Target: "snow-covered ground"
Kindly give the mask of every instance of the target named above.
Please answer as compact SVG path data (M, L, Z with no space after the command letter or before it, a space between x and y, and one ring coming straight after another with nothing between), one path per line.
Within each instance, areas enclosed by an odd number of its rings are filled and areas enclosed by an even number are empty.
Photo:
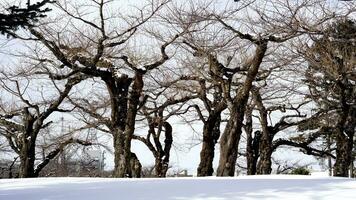
M205 178L178 178L156 179L115 179L93 178L48 178L26 179L6 179L0 180L0 200L164 200L168 199L179 200L231 200L238 199L245 200L280 199L287 200L291 199L296 200L308 200L312 199L319 200L328 199L333 200L356 199L356 180L352 179L304 176L244 176L232 178L217 178L213 177Z

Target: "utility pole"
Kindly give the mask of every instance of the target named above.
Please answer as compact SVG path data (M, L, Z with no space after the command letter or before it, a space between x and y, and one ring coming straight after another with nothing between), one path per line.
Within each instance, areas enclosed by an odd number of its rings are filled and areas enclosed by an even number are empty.
M104 149L101 154L101 157L99 163L99 168L100 176L102 177L104 174L105 160L105 153L106 153Z
M65 150L63 149L60 156L61 160L60 158L61 162L61 166L63 173L62 175L64 176L68 176L68 172L66 160ZM61 135L64 135L64 118L63 116L60 118L61 122Z

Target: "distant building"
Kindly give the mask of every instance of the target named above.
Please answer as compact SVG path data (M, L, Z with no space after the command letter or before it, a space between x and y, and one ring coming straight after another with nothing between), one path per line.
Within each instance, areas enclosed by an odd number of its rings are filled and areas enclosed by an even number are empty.
M182 170L178 172L175 176L176 177L193 177L193 175L189 175L188 172L188 170L184 169L186 170Z

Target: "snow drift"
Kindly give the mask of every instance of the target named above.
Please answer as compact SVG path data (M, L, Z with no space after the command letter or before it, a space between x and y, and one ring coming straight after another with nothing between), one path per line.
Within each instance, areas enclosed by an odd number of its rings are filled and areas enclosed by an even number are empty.
M233 200L237 199L242 200L271 199L292 199L299 200L320 199L340 200L355 199L356 193L356 183L355 179L302 176L242 176L244 177L224 178L218 178L214 177L204 178L177 178L155 179L116 179L94 178L47 178L25 179L8 179L0 180L0 199L3 200L109 200L163 200L167 199L178 200Z

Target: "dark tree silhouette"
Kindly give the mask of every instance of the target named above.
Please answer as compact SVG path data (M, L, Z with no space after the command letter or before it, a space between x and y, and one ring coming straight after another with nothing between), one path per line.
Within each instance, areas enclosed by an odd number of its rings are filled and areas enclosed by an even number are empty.
M31 5L30 0L28 0L26 8L22 8L18 6L12 6L6 9L4 13L0 13L0 33L6 35L10 36L14 36L13 30L14 31L15 31L19 28L33 27L36 22L41 18L46 17L45 13L50 11L52 9L46 8L44 8L45 5L49 3L53 3L55 1L47 0L43 0L39 2L35 3Z
M306 73L306 82L310 91L309 97L318 104L318 109L329 116L325 124L319 123L320 127L330 128L333 135L336 141L336 159L334 167L334 175L348 177L348 169L354 159L352 156L356 123L356 100L355 81L356 79L355 72L356 26L355 21L348 19L337 21L325 30L323 37L314 40L314 44L309 49L306 57L309 64L308 70Z

